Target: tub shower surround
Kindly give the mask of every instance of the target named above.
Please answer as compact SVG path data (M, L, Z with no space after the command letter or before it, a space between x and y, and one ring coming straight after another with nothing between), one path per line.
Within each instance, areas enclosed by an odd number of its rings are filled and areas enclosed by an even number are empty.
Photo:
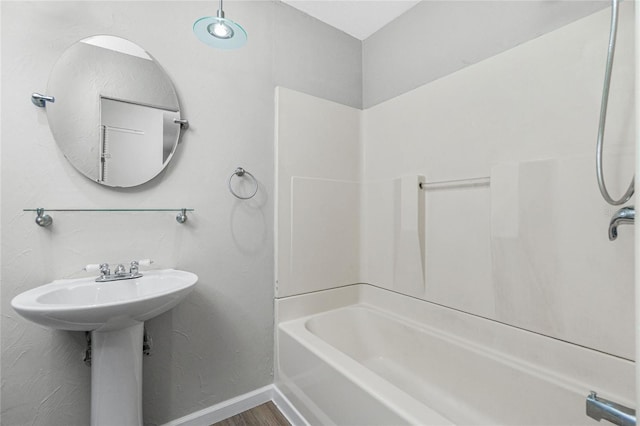
M603 202L595 181L594 158L597 123L610 14L607 9L370 108L359 110L282 88L278 90L276 165L277 198L276 229L277 384L312 424L591 424L585 413L585 398L592 392L633 409L636 399L634 384L634 234L627 228L612 245L607 236L612 209ZM613 132L607 154L612 188L625 188L634 168L633 75L633 3L622 6L616 61L607 126Z

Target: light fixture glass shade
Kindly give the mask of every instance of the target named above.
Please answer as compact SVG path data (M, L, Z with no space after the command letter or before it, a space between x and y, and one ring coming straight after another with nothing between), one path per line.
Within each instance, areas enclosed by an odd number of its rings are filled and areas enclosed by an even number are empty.
M193 30L200 41L212 47L223 49L235 49L243 46L247 40L247 33L240 25L228 19L221 17L204 17L197 20L193 26Z

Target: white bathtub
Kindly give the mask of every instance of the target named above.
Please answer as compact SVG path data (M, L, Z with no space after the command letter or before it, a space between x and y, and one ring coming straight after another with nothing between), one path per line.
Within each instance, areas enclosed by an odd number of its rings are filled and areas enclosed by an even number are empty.
M446 424L561 425L598 424L585 415L585 396L595 389L601 396L634 407L634 362L594 351L367 285L355 285L347 287L277 300L277 385L312 425L427 425Z

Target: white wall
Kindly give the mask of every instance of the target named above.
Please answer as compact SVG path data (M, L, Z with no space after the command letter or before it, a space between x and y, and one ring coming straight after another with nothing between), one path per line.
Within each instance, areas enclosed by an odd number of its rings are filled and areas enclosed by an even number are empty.
M425 84L510 49L606 7L611 3L607 0L581 1L568 0L546 1L505 1L477 0L437 1L423 1L363 41L363 107L368 108Z
M144 397L145 423L160 424L273 382L273 179L274 89L277 83L358 107L361 101L360 42L278 2L225 2L227 15L248 29L249 43L238 51L217 51L199 42L190 29L197 18L215 13L215 6L207 2L2 2L2 365L2 424L65 425L88 424L90 371L82 362L84 333L46 330L21 318L8 305L16 294L58 278L81 276L83 265L102 261L121 262L139 258L153 258L157 267L173 267L198 273L200 280L194 293L175 309L146 323L153 338L153 356L144 358ZM113 34L136 42L152 54L168 73L180 97L184 116L191 124L169 168L152 182L133 189L116 190L99 186L80 175L63 157L49 131L45 110L34 107L29 98L33 91L45 92L50 69L62 52L76 41L93 34ZM58 208L196 208L185 225L177 224L174 213L52 213L54 225L45 229L34 225L34 214L21 211L33 207ZM234 199L225 186L235 167L243 166L258 178L261 187L255 199L244 202Z

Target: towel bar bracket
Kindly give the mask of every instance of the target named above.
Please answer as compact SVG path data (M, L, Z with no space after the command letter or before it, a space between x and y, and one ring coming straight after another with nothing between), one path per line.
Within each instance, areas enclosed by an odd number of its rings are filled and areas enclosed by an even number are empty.
M31 98L32 103L37 106L43 108L46 106L46 102L49 102L54 103L56 99L52 96L48 96L38 93L32 93Z

